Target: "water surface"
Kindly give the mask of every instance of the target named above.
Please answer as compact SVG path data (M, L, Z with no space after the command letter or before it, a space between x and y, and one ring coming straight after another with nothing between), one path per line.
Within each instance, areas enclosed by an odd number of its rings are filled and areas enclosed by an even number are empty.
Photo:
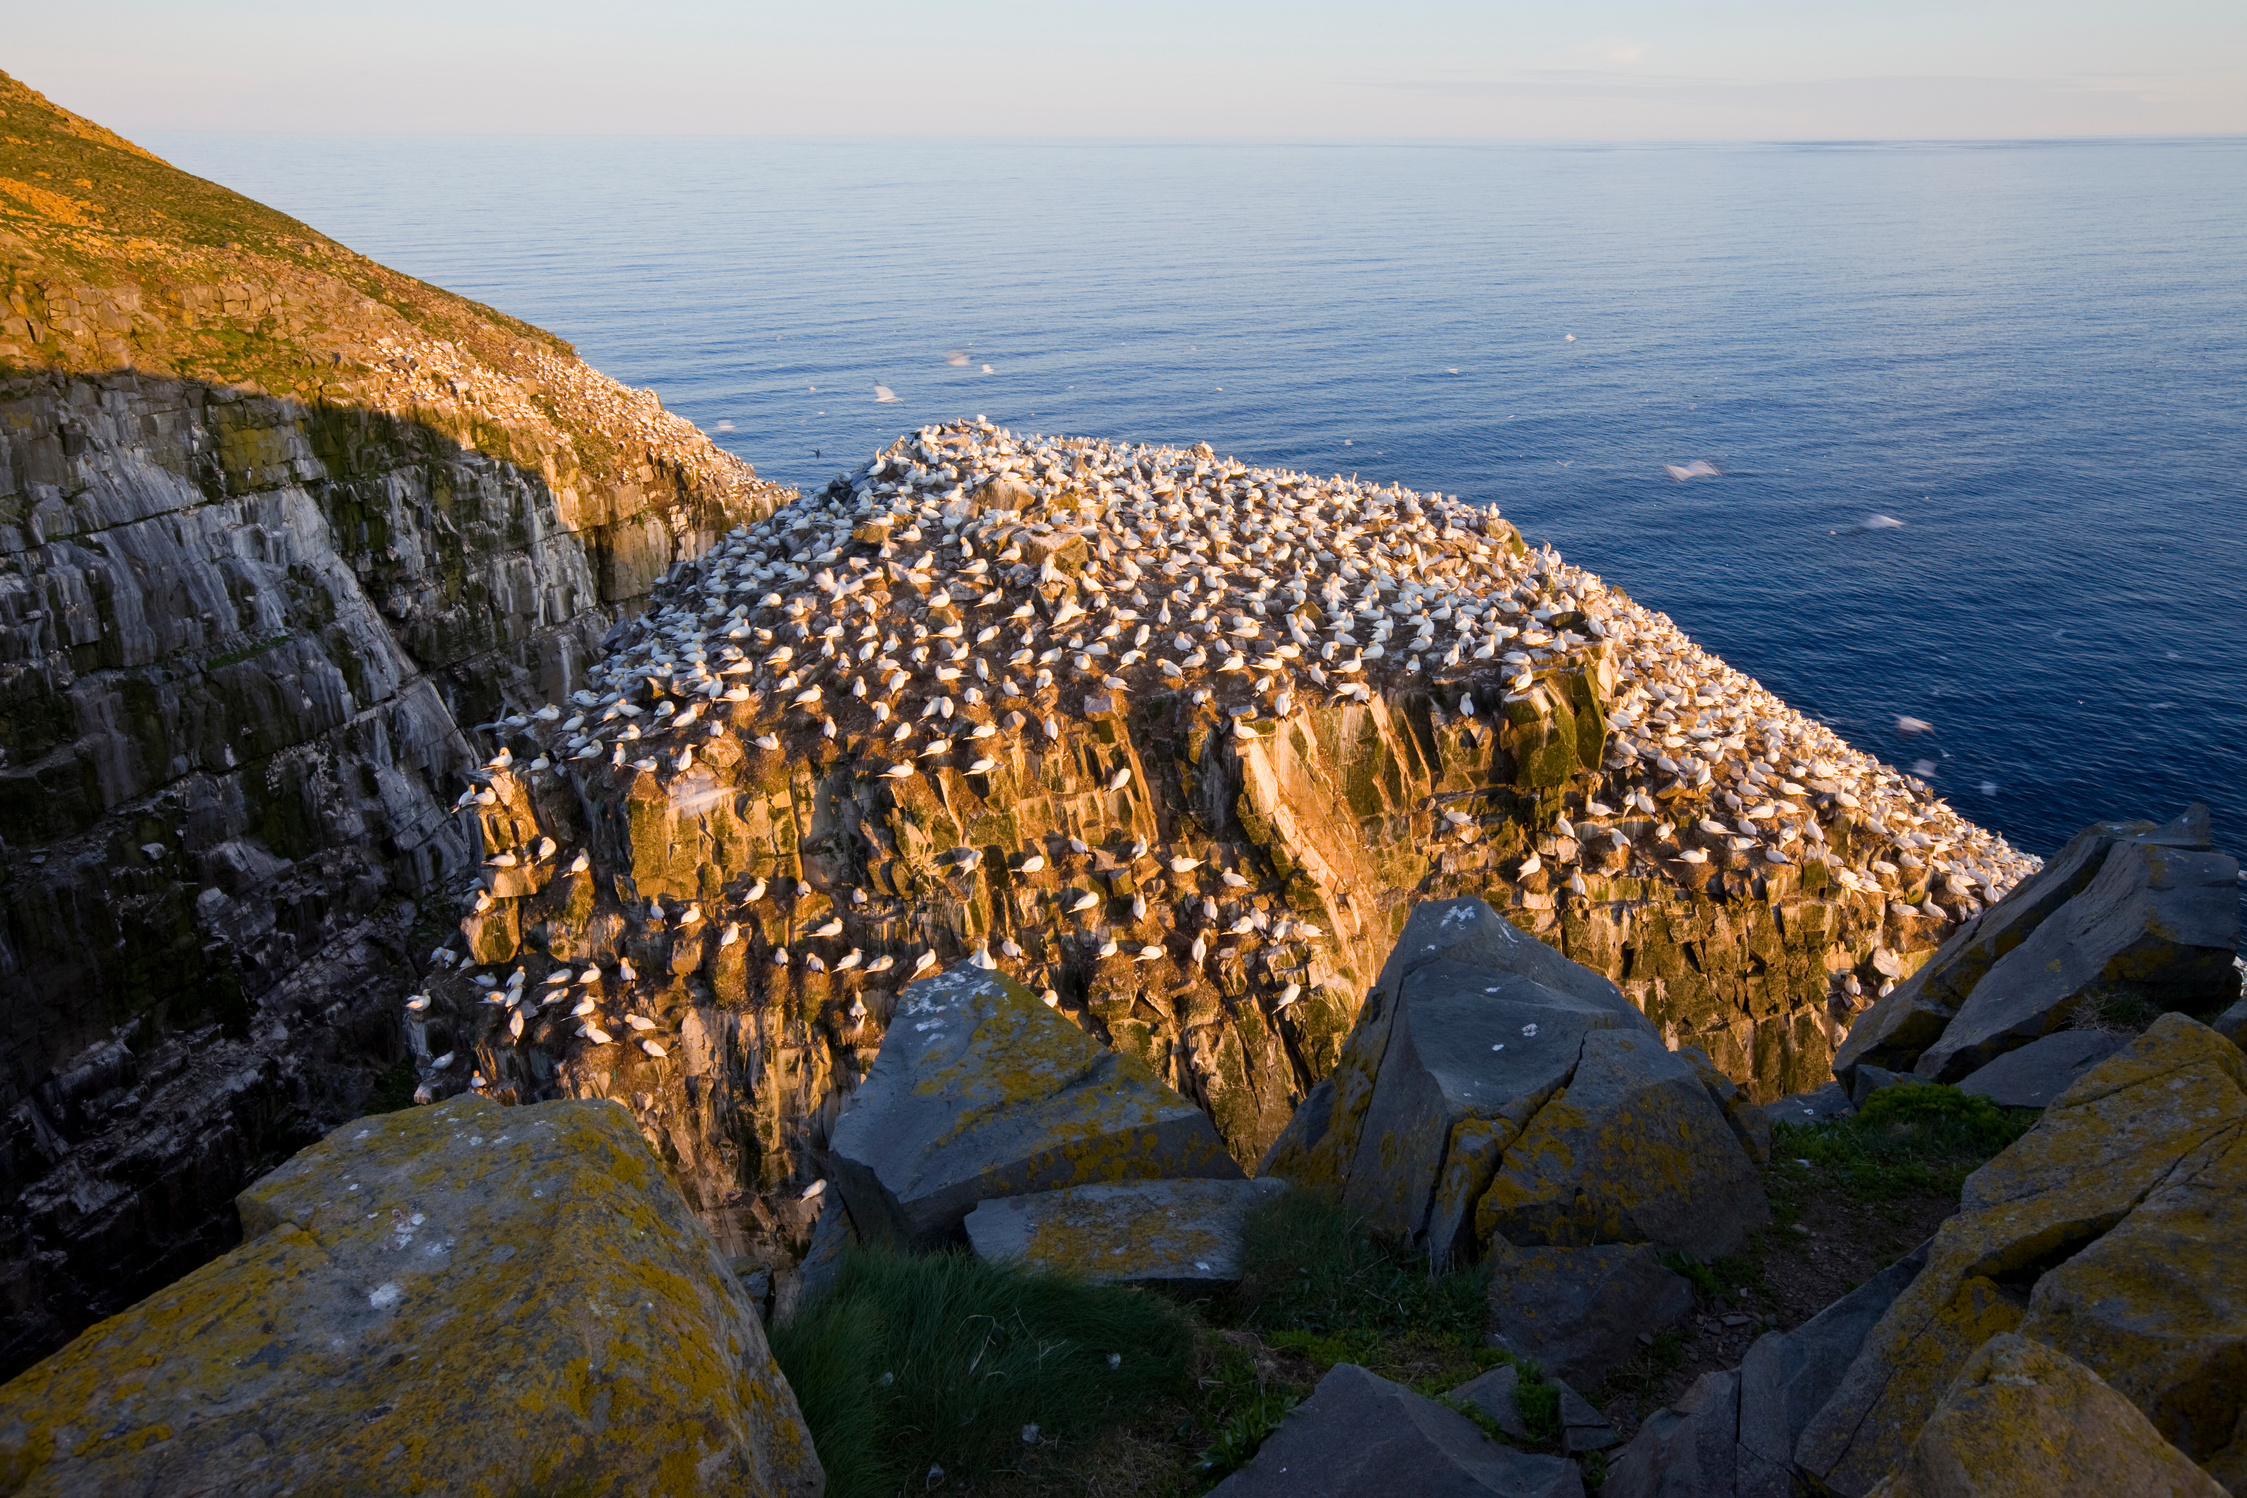
M2039 853L2094 816L2170 816L2195 797L2214 805L2220 845L2247 847L2247 255L2247 140L1741 147L1285 146L169 135L146 142L179 164L290 212L375 258L556 331L613 377L649 387L771 478L813 485L919 423L979 413L1018 428L1214 446L1253 462L1376 476L1489 502L1871 752L1926 773L1956 807ZM1696 460L1720 475L1677 482L1663 468ZM1903 739L1899 714L1932 722L1932 736Z

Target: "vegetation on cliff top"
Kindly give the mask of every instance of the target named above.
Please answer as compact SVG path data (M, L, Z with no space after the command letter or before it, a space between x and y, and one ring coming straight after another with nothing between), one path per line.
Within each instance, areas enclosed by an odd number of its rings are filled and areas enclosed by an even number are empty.
M411 418L478 451L545 473L556 485L630 477L651 461L743 513L768 507L737 502L755 483L751 469L639 392L626 390L583 366L570 345L548 332L375 263L283 213L178 169L105 128L61 108L13 77L0 73L0 349L0 365L12 374L134 371L291 397L311 405L379 410Z

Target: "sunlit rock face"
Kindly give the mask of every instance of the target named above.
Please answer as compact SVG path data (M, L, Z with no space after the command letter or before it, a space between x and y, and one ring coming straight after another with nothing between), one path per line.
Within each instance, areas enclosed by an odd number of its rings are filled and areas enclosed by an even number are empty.
M2035 864L1691 644L1670 624L1459 498L1245 466L1210 452L1018 436L979 420L925 429L672 572L579 692L509 719L461 806L477 817L484 876L414 1024L431 1096L472 1083L529 1098L570 1092L625 1100L723 1235L789 1238L806 1220L786 1189L814 1175L831 1120L876 1053L903 983L941 961L990 963L1202 1105L1238 1161L1255 1163L1336 1059L1367 988L1418 900L1471 894L1619 986L1670 1046L1698 1045L1758 1100L1820 1084L1850 1016Z

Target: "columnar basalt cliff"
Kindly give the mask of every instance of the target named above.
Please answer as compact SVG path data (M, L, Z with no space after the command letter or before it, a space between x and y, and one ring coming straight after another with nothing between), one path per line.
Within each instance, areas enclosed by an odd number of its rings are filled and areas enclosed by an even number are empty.
M923 431L676 572L584 691L511 725L472 791L487 863L447 972L413 1003L428 1095L476 1085L519 1096L601 1095L627 1102L721 1236L737 1246L791 1231L787 1189L817 1173L828 1124L876 1052L903 982L958 957L998 967L1207 1108L1235 1159L1252 1167L1324 1076L1414 901L1471 893L1618 985L1672 1047L1698 1045L1759 1100L1822 1083L1845 1021L2034 864L1689 645L1668 622L1522 539L1495 513L1447 497L1248 468L1210 453L1021 437L976 421Z
M257 1170L365 1105L377 1071L405 1054L397 1004L415 982L422 900L475 864L473 832L449 807L472 755L465 727L576 689L614 619L674 564L786 496L642 392L606 380L550 335L375 265L292 220L183 173L0 75L0 733L0 1247L1 1370L223 1249L237 1232L230 1198Z

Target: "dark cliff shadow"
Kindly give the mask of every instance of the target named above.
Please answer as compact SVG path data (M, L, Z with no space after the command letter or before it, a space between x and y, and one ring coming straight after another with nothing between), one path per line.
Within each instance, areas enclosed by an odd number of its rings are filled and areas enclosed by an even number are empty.
M0 1378L10 1377L87 1325L140 1299L239 1240L232 1196L259 1173L375 1101L381 1078L406 1055L398 1006L449 918L444 893L474 868L473 829L451 812L479 721L574 686L613 617L599 580L650 573L649 547L700 548L709 533L665 531L659 544L636 516L589 535L567 528L545 479L413 419L123 371L78 375L0 367Z

